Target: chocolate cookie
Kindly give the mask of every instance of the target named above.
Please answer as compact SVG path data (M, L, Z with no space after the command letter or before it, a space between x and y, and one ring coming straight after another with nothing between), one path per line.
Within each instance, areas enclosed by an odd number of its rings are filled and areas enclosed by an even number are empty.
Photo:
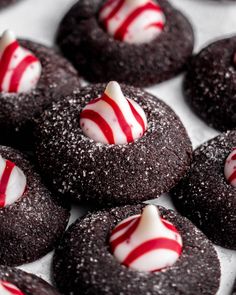
M0 205L0 264L12 266L30 262L36 260L51 251L65 230L70 214L67 206L51 194L44 185L41 179L35 169L21 153L8 147L0 146Z
M235 282L232 295L236 295L236 280Z
M160 271L152 272L137 271L120 264L115 257L111 254L108 239L112 229L123 219L135 214L139 214L144 205L138 205L115 208L91 213L75 222L66 233L55 253L53 266L54 272L54 277L57 285L62 293L70 295L81 293L86 295L99 294L141 294L180 294L215 294L219 286L220 274L220 266L216 251L211 243L190 221L171 210L159 207L162 216L176 226L182 237L183 243L183 247L181 255L174 265Z
M17 295L60 295L60 293L54 288L45 281L38 277L32 274L27 273L18 269L8 267L4 266L0 266L0 290L2 295L8 294Z
M3 35L1 40L3 49L3 56L0 67L0 102L1 106L0 113L0 118L1 144L7 145L16 146L22 149L32 149L33 141L33 131L36 118L54 101L59 100L61 96L67 95L80 85L77 73L70 63L58 54L52 49L32 41L26 40L21 40L19 46L12 32L6 31ZM18 65L13 69L8 67L15 58ZM8 81L10 71L12 74L10 84ZM30 83L35 83L34 88L30 88ZM30 54L25 50L31 50ZM31 72L30 67L34 67ZM39 80L36 84L36 79Z
M91 101L95 98L101 96L105 88L104 84L97 84L86 87L55 104L43 114L39 123L36 134L37 142L37 155L39 165L45 178L54 190L77 201L85 201L91 204L106 206L120 204L135 203L154 198L167 191L179 181L189 167L191 159L192 148L190 140L179 118L166 104L150 94L140 89L129 86L121 85L126 98L130 98L140 106L146 114L148 128L140 139L124 144L105 144L94 140L85 135L83 131L86 126L82 121L82 128L79 121L84 118L82 110L87 106L94 106L99 100ZM110 129L114 128L118 119L114 118ZM110 106L105 105L99 109L110 110ZM101 131L97 130L96 136Z
M3 8L7 7L8 6L17 2L17 0L0 0L0 9Z
M108 34L108 33L99 19L101 8L110 3L100 0L83 0L77 2L69 11L62 21L58 31L57 42L63 53L75 66L86 79L92 82L107 82L114 79L121 82L138 86L145 86L161 82L170 78L178 74L184 67L192 53L194 40L192 27L186 18L177 10L172 7L166 0L152 1L147 1L147 5L157 6L160 21L156 23L160 34L154 39L144 43L136 44L122 41ZM142 31L138 30L134 36L140 36ZM149 23L147 27L154 27L154 24ZM143 36L145 37L147 33L143 31ZM150 18L146 16L146 22ZM115 20L119 18L114 15ZM143 11L139 9L138 12Z
M189 65L184 84L184 90L186 99L196 113L211 126L223 131L230 129L234 129L236 126L236 75L236 37L232 37L225 39L216 41L205 48L198 54L194 57Z
M236 194L234 170L235 165L234 156L231 152L235 153L236 139L236 131L231 131L222 134L202 145L194 151L192 164L190 170L173 191L173 199L177 208L182 214L190 219L216 244L232 249L236 249Z

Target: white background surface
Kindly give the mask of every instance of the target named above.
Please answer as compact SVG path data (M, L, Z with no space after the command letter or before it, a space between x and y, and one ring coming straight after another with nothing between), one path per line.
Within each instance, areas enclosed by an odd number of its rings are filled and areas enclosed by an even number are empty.
M57 27L62 17L75 0L24 0L18 4L10 7L0 12L0 33L7 28L11 28L19 36L36 40L48 45L52 46ZM195 52L196 52L211 40L223 36L236 33L236 4L228 3L217 3L217 1L195 0L172 0L171 2L178 7L188 16L194 27L196 39ZM162 99L174 109L181 118L188 131L192 141L194 148L203 142L216 135L216 131L206 126L201 120L196 117L185 103L181 91L181 85L183 77L180 76L158 86L148 88L149 91ZM236 251L231 251L216 246L221 261L222 273L221 287L217 295L229 295L232 287L233 281L236 275ZM23 269L27 271L32 272L50 281L50 272L52 253L50 253L38 261L21 267ZM168 196L162 196L156 203L173 208ZM79 207L74 207L72 211L72 216L71 221L76 219L83 211Z

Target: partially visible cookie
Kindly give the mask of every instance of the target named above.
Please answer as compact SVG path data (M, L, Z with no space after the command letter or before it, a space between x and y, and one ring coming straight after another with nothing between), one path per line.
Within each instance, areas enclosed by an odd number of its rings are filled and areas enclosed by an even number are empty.
M63 53L74 65L85 78L91 82L106 82L113 80L120 82L137 86L145 86L158 83L171 78L183 70L192 54L194 41L193 30L187 18L179 11L172 7L170 3L165 0L153 1L149 0L145 1L126 1L82 0L76 3L65 16L62 21L58 31L57 42ZM156 38L146 40L149 35L149 27ZM114 26L117 27L116 21L121 23L117 33L113 32ZM152 19L155 10L157 13L157 19ZM139 28L139 24L147 25L143 28ZM126 10L128 18L123 17ZM136 36L138 43L132 41ZM137 33L132 31L138 27ZM126 33L127 38L123 38L124 33ZM110 11L109 4L114 10ZM155 28L157 28L157 36L155 33ZM148 8L145 12L145 6Z
M4 266L0 266L0 294L3 295L61 295L56 289L40 278L32 274L17 269Z
M15 266L34 261L43 256L53 249L65 230L70 215L67 204L60 200L47 189L43 183L41 178L35 170L35 166L31 165L24 155L19 152L8 147L0 146L0 243L0 264L3 265Z
M233 291L232 295L236 295L236 281L235 281L233 289Z
M3 8L4 8L10 5L18 2L20 0L0 0L0 9Z
M230 38L219 40L209 45L201 50L200 53L194 56L188 68L184 83L184 92L187 101L195 112L211 126L222 131L236 128L236 36Z
M213 242L221 246L236 250L236 174L235 169L236 149L236 131L230 131L220 135L213 139L205 143L195 150L193 154L193 160L189 171L172 192L173 200L180 213L192 220Z
M0 131L1 133L0 144L12 146L26 150L32 150L34 145L33 132L35 125L35 121L43 111L55 101L60 100L60 97L71 93L80 86L78 74L70 63L53 49L29 40L17 40L13 32L7 30L2 35L0 42L0 52L1 56L0 65Z
M182 236L183 248L179 258L173 265L161 270L156 270L152 272L135 270L120 263L112 253L112 245L108 244L111 233L115 235L119 234L117 227L124 235L112 241L116 244L123 242L125 237L134 229L135 223L127 223L131 221L130 216L140 214L145 205L135 205L115 208L91 213L75 222L66 233L55 253L53 269L54 269L54 277L59 290L66 295L77 295L78 293L89 295L95 295L99 294L108 295L113 295L124 294L129 295L138 294L143 295L150 294L163 295L161 294L176 295L193 295L200 294L211 295L216 293L219 287L220 275L220 266L217 254L211 242L187 219L179 215L172 210L168 210L162 207L158 207L162 216L166 221L166 226L173 231L173 225ZM134 257L147 254L139 247ZM159 256L160 261L168 253L160 251ZM161 240L159 246L165 248L167 244L163 245ZM150 259L145 259L144 264L150 263ZM129 242L127 241L125 248L129 247ZM145 251L149 251L150 242ZM122 221L127 217L130 221ZM128 226L127 231L123 226ZM151 233L148 230L147 235Z

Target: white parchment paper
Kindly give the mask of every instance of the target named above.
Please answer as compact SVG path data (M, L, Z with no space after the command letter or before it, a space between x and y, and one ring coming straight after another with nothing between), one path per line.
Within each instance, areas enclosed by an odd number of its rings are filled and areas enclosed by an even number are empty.
M64 14L76 0L24 0L18 4L8 8L0 12L0 33L7 28L11 28L19 36L36 40L52 47L54 38L59 22ZM194 27L196 39L195 52L196 52L212 40L224 36L236 33L236 3L234 4L225 2L217 3L217 1L195 0L170 0L173 4L184 12L188 16ZM184 101L182 96L181 87L183 75L157 86L146 89L162 99L175 110L182 120L191 138L194 148L205 141L217 135L216 131L210 128L191 111ZM216 247L221 262L222 272L221 286L218 295L229 295L236 275L236 251L232 251ZM50 282L51 280L51 270L52 252L34 263L21 266L20 268L38 275ZM167 194L154 202L170 208L174 208ZM86 211L75 205L72 210L71 222Z

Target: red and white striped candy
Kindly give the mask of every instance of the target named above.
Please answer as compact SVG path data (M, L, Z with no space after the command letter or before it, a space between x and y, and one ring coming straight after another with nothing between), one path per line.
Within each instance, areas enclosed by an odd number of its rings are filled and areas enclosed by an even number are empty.
M14 35L11 31L7 30L3 34L0 40L0 91L2 92L13 93L28 92L36 87L41 73L41 64L39 60L33 55L33 53L20 46Z
M0 280L0 295L24 295L24 293L14 285L8 282Z
M165 23L165 16L161 8L156 1L150 0L108 0L102 7L99 14L99 18L108 33L116 39L122 41L139 44L149 42L156 38L162 31L164 27Z
M231 153L230 153L225 162L224 172L226 180L230 184L234 187L236 187L236 149L235 147Z
M133 100L125 98L118 83L116 82L110 82L107 86L105 92L101 97L91 101L90 103L85 106L80 115L80 125L85 135L97 142L112 144L125 144L133 141L138 138L142 137L147 128L147 121L146 116L142 108Z
M21 169L18 167L12 162L8 160L3 159L1 155L0 156L0 208L6 207L8 205L12 204L16 201L22 196L25 191L26 187L26 177Z
M122 264L135 270L142 271L155 272L173 265L179 257L182 251L182 239L176 228L169 222L160 217L157 207L153 205L147 205L144 209L141 215L132 216L124 220L113 229L110 238L110 243L111 251L118 261Z

